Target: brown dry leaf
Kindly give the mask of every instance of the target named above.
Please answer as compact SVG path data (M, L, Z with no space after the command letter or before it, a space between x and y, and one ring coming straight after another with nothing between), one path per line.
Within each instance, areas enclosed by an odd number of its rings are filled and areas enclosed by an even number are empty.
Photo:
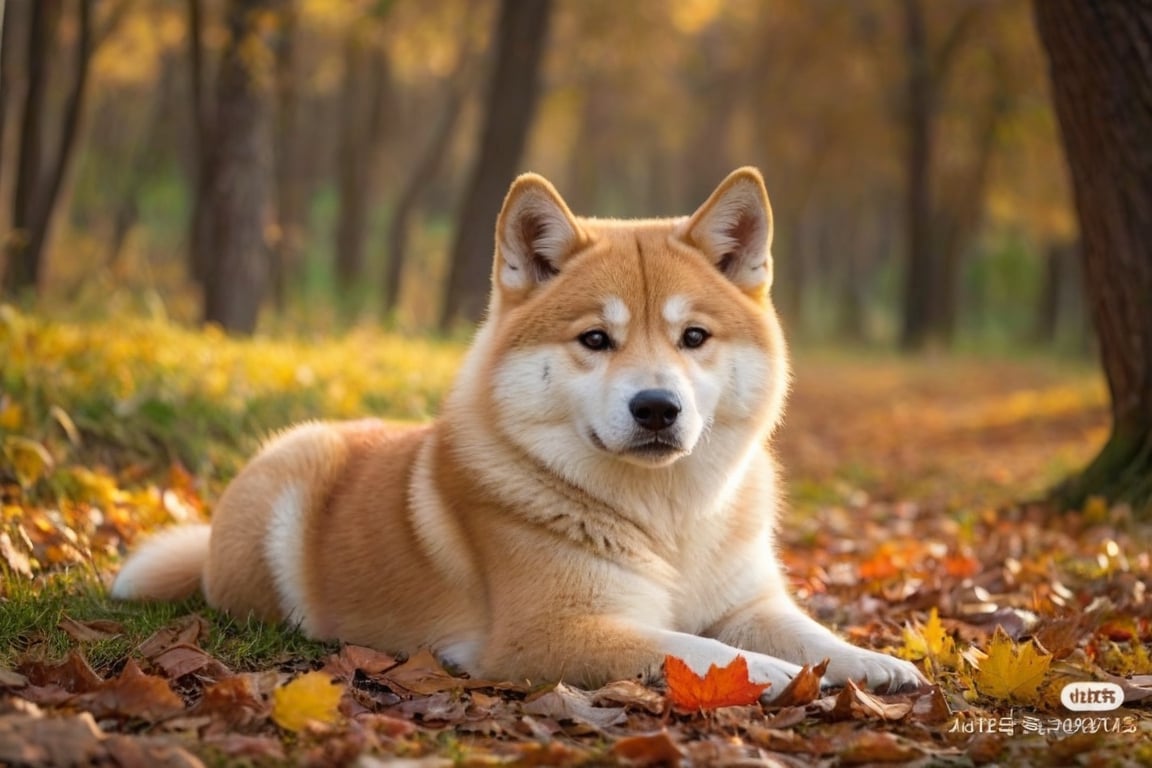
M894 734L882 731L865 730L856 733L846 746L838 755L841 764L856 765L875 763L904 763L923 756L924 752L918 745Z
M355 645L344 645L338 653L330 656L324 666L323 670L337 677L351 680L358 670L369 676L378 675L397 666L398 662L392 655L369 648Z
M151 658L152 663L161 668L168 677L176 679L196 672L200 677L216 681L232 676L232 672L222 663L198 647L185 643L178 643L167 648Z
M108 639L123 634L123 626L118 622L107 620L101 620L79 621L65 615L56 626L78 642L89 642Z
M666 698L657 692L635 680L620 680L608 684L592 692L592 703L598 705L613 704L643 710L655 715L661 715L666 709Z
M801 670L779 694L771 700L771 707L792 707L806 705L814 701L821 695L821 680L827 669L830 659L825 659L813 667L805 664Z
M101 742L103 734L90 713L84 712L76 716L56 717L19 714L0 717L0 765L61 766L79 766L95 764L104 751Z
M940 686L934 686L926 692L915 694L911 713L912 719L918 722L934 724L946 722L951 719L953 714Z
M105 750L114 763L122 768L204 768L202 761L174 742L163 738L132 736L116 734L109 737L104 744Z
M862 689L850 679L845 687L836 698L830 714L833 719L866 719L877 718L890 721L902 720L912 712L913 706L908 700L886 701Z
M278 739L265 736L253 736L228 732L208 735L202 740L204 744L237 761L242 760L278 762L286 761L286 756L282 742Z
M432 653L426 649L422 649L404 663L389 670L382 675L388 682L414 694L431 694L443 691L479 686L486 688L488 684L452 676L446 671Z
M602 729L626 721L625 709L617 707L598 707L594 705L592 694L560 683L553 688L530 698L523 703L523 712L532 715L551 718L558 721L568 721L589 726L598 731Z
M197 645L199 640L208 635L209 627L207 620L198 614L194 614L183 618L171 625L158 630L140 644L136 650L146 658L153 659L169 647L180 644Z
M666 729L653 733L639 734L619 739L613 744L611 752L616 758L626 760L631 764L644 766L651 765L678 766L685 759L686 755Z
M469 703L455 692L443 691L435 694L414 697L397 705L394 711L400 712L410 717L417 718L424 722L449 723L458 723L465 718Z
M73 649L63 661L57 664L49 664L34 662L21 666L20 670L32 685L40 687L56 686L69 693L84 693L98 689L105 682L92 669L80 651Z
M121 718L137 718L154 722L185 711L183 700L169 687L166 680L158 676L145 674L133 659L129 659L120 675L107 681L97 689L76 698L74 702L100 718L116 717Z
M668 655L665 659L664 668L668 691L668 697L674 707L687 711L693 711L731 706L738 706L756 703L770 684L755 684L750 681L746 658L737 655L730 664L722 669L712 664L704 677L700 677L681 659Z
M243 728L254 722L265 720L269 713L269 706L259 690L253 675L243 674L227 678L206 687L201 698L192 709L192 714L211 716L217 720L220 726L232 729Z

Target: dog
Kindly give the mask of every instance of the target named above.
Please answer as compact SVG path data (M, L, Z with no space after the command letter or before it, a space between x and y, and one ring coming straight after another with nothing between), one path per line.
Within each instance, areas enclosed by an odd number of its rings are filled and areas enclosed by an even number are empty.
M237 616L294 624L315 639L336 639L394 652L429 648L445 661L481 678L539 683L562 680L592 688L624 677L659 678L666 654L678 657L699 674L744 656L753 682L770 684L765 699L779 693L804 665L829 660L824 685L857 681L885 691L917 687L926 681L913 664L849 644L808 616L791 598L775 549L780 480L767 442L780 420L791 373L781 327L770 301L772 215L762 176L752 167L729 175L693 215L676 219L614 220L577 217L545 178L529 173L514 180L497 221L490 305L437 420L425 426L378 422L304 423L273 438L226 488L208 525L183 526L160 533L127 560L110 590L117 599L174 600L202 589L209 604Z

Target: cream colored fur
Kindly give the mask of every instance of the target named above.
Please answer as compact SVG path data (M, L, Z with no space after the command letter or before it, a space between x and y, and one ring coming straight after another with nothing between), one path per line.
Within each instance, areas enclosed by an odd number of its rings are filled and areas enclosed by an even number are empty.
M691 218L615 222L573 216L549 182L530 173L515 180L498 221L491 305L438 420L428 426L398 426L376 421L306 424L275 438L229 486L215 510L209 547L202 528L163 534L128 560L112 591L127 599L169 599L191 592L199 580L211 604L239 615L294 622L309 634L402 652L428 647L478 676L538 682L562 679L591 686L624 677L658 675L666 653L676 655L701 672L743 654L754 678L779 691L803 664L831 658L826 681L862 680L881 687L915 686L924 680L911 664L848 644L809 618L789 597L776 553L777 469L766 444L779 421L789 378L786 349L770 300L772 219L760 173L748 168L733 172ZM667 424L646 421L637 394L658 392Z

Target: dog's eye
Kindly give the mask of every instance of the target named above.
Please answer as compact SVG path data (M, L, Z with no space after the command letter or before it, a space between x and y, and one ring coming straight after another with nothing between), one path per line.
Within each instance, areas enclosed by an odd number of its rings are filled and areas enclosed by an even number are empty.
M697 327L690 327L685 330L682 335L681 344L684 348L693 349L700 347L710 338L709 332L704 329Z
M578 337L578 341L586 348L593 351L603 351L612 348L612 340L606 332L599 330L592 330L584 333Z

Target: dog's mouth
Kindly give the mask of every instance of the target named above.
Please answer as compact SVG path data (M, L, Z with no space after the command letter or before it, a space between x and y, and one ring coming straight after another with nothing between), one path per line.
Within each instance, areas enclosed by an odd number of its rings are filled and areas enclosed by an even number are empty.
M591 442L599 449L627 460L646 465L665 465L684 455L689 452L676 440L658 435L648 436L640 440L636 440L619 450L609 449L595 431L589 431Z

